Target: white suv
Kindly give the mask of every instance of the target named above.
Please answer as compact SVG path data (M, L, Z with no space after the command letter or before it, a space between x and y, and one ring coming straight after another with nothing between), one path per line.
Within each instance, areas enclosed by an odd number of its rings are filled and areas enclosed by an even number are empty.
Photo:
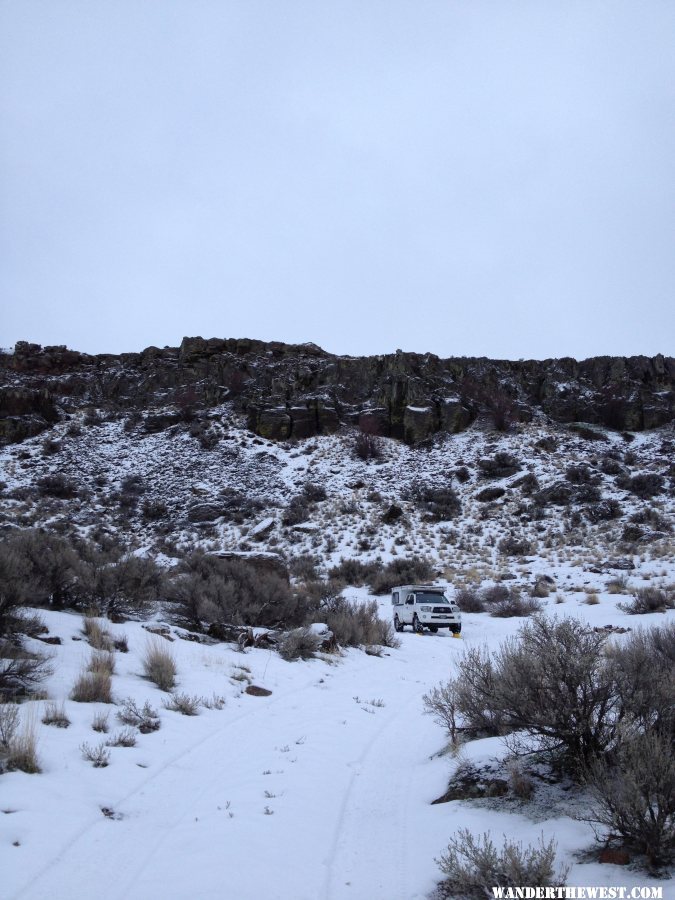
M403 585L392 589L393 622L396 631L403 631L405 625L411 625L414 632L422 633L426 627L435 634L439 628L448 628L455 634L461 633L461 613L457 604L447 598L443 587L431 585Z

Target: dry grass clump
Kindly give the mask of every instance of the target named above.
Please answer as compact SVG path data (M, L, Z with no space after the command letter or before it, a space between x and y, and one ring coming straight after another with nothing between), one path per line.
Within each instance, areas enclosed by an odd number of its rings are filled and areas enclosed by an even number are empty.
M624 575L619 577L614 578L607 582L606 586L606 590L610 595L623 594L627 593L627 579Z
M196 695L192 696L186 694L172 693L170 700L163 700L163 706L168 710L175 711L187 716L195 716L199 714L199 708L202 703L202 698Z
M92 721L92 729L99 733L107 733L109 729L108 719L109 717L107 712L100 712L95 715Z
M136 730L131 727L126 727L115 734L106 742L106 746L111 747L134 747L137 742L137 737Z
M586 597L585 601L586 605L598 605L600 602L597 592L592 590L586 592Z
M113 703L111 692L112 680L110 675L107 671L95 672L88 671L80 673L71 691L70 698L76 702L92 702Z
M88 672L95 674L107 674L110 676L114 675L115 665L114 653L106 651L99 651L92 654L88 667Z
M37 754L37 730L34 711L30 709L25 716L22 730L18 733L19 715L18 708L11 704L0 706L0 743L4 749L6 770L18 770L30 774L36 774L41 771Z
M42 720L43 724L52 725L61 728L67 728L71 723L65 712L65 704L63 701L59 706L55 702L49 702L46 705Z
M171 691L176 685L177 666L173 654L156 640L152 640L147 643L142 662L145 676L163 691Z
M89 617L85 617L83 621L83 630L88 642L93 649L106 652L112 652L114 649L114 641L109 631L95 618Z

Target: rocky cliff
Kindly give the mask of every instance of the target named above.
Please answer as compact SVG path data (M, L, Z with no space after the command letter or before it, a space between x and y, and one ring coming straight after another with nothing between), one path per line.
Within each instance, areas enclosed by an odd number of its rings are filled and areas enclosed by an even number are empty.
M598 357L579 362L573 359L503 361L480 358L440 358L432 354L397 353L368 357L335 356L312 344L297 345L242 339L207 339L184 338L179 348L148 348L142 352L117 355L85 355L62 346L46 347L19 341L12 353L0 354L0 443L11 443L39 433L69 413L88 408L92 414L145 413L149 429L177 421L191 406L212 407L231 399L246 416L252 431L271 439L303 438L336 431L342 424L360 425L364 430L418 444L439 431L459 432L480 415L489 415L499 429L506 430L513 422L545 417L557 422L584 422L632 432L653 428L675 421L675 357Z

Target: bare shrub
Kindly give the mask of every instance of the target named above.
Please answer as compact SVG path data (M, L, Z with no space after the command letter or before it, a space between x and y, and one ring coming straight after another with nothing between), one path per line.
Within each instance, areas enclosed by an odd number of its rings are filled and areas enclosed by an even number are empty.
M509 787L512 792L517 798L528 802L532 797L534 793L535 787L533 779L523 769L521 765L514 761L509 767Z
M71 499L77 495L77 484L62 473L55 473L46 475L38 479L37 484L39 490L42 496L53 497L59 499Z
M283 659L290 661L300 659L308 659L313 657L321 645L323 638L307 627L301 627L285 634L279 646L279 652Z
M76 702L92 702L113 703L111 693L112 682L110 674L105 672L81 672L76 681L71 691L70 698Z
M439 485L433 484L421 484L414 487L410 492L409 497L425 514L425 519L429 521L445 521L453 519L461 513L461 501L456 491L449 485Z
M435 570L429 561L421 557L411 557L395 559L383 567L370 578L368 582L373 594L380 595L390 592L394 586L405 584L421 584L428 583L433 579Z
M651 473L640 473L628 479L626 486L629 491L642 499L648 499L662 492L664 488L665 481L662 475Z
M488 832L477 838L467 829L459 829L456 835L451 839L447 851L436 861L446 879L439 887L441 895L449 898L462 897L479 899L492 895L492 887L545 887L564 884L567 876L567 870L554 871L557 844L553 839L547 843L541 838L538 846L525 846L520 842L514 842L505 837L501 850L497 850Z
M453 680L433 688L423 696L424 713L432 716L436 722L442 726L447 732L453 745L458 745L458 694L457 685Z
M175 687L177 671L175 659L172 653L157 640L149 640L146 646L142 662L145 676L163 691L170 691Z
M15 735L19 722L19 708L15 703L0 704L0 746L8 749Z
M382 447L380 439L371 431L362 429L357 434L354 440L353 447L354 455L359 459L365 461L381 459L382 455Z
M528 617L541 611L541 604L536 598L529 596L524 596L518 591L512 589L506 598L497 602L493 603L490 609L490 615L494 617L504 618L515 617Z
M340 581L347 585L360 586L370 583L380 572L383 565L379 562L369 562L365 563L360 560L350 558L348 559L342 558L337 566L333 567L328 574L330 579L334 581Z
M479 502L483 503L488 502L492 502L504 496L506 492L504 488L498 487L487 487L475 494L475 499Z
M621 744L612 761L598 759L589 770L587 780L594 802L589 819L605 830L606 839L618 836L645 855L650 864L656 866L670 861L675 855L675 755L671 738L653 732L639 734Z
M478 590L475 586L467 586L456 591L455 599L461 610L467 612L479 613L485 611L485 605Z
M202 698L196 695L192 696L184 693L173 693L169 699L163 699L163 706L168 710L175 711L187 716L195 716L199 714L199 708L202 703Z
M505 451L500 451L490 458L485 458L479 459L477 465L482 476L488 478L500 478L509 476L514 474L521 469L521 463L516 457Z
M607 592L612 595L621 594L625 594L627 591L628 581L625 575L616 577L607 582L606 587Z
M0 701L29 696L37 691L43 680L51 674L53 670L51 658L31 652L12 642L0 640Z
M661 589L653 587L646 587L636 591L631 602L616 604L619 608L631 615L664 612L668 609L675 609L675 591Z
M106 741L106 746L111 747L124 747L128 748L136 746L137 741L137 737L135 729L130 727L121 730Z
M143 707L139 707L137 703L131 698L127 698L124 702L122 708L117 714L118 720L124 724L136 727L141 734L146 734L159 730L161 724L157 711L146 701Z
M335 597L329 603L314 614L315 621L324 622L333 634L335 641L342 646L380 645L390 647L398 646L391 623L380 618L376 601L352 603L341 597Z
M92 763L93 767L98 768L107 767L110 761L110 752L106 747L105 741L94 747L85 742L79 747L83 757L87 761Z
M65 703L58 704L54 702L49 702L46 705L42 720L43 724L50 725L61 728L67 728L71 723L65 712Z
M600 602L597 592L593 591L586 591L585 601L586 605L598 605Z
M524 556L533 552L533 547L531 542L525 538L519 538L512 534L509 534L499 541L498 548L501 554L509 556Z

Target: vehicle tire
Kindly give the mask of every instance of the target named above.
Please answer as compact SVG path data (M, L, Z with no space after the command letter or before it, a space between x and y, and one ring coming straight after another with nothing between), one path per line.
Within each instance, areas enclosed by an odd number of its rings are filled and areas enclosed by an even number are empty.
M429 627L430 632L434 633L434 634L438 632L438 626L432 625Z
M395 615L394 618L394 627L396 632L402 632L404 628L404 626L400 621L397 615Z
M418 634L423 634L424 626L420 622L416 613L415 613L413 617L412 627L414 632Z
M453 634L457 634L461 633L461 625L456 625L458 626L451 626L451 630Z

